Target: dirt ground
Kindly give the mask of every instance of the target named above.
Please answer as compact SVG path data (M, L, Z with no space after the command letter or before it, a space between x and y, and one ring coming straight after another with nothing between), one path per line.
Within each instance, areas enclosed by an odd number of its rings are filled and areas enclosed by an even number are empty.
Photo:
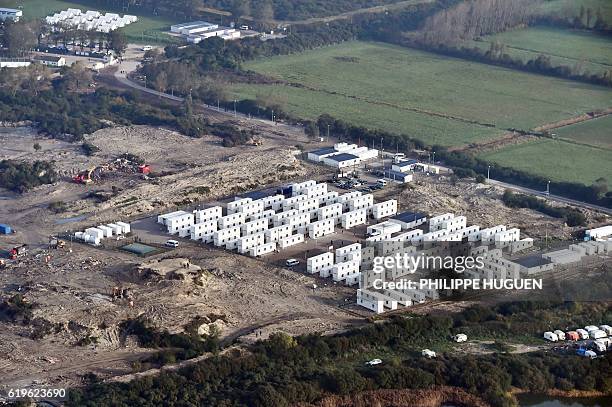
M89 226L121 220L145 224L155 214L202 203L212 203L241 193L310 178L323 179L330 177L330 170L299 160L300 148L307 150L321 147L290 127L273 128L255 124L264 145L224 148L217 137L188 138L168 129L144 126L110 127L85 137L87 141L100 149L91 157L84 155L80 145L40 137L28 128L1 129L0 140L7 148L0 149L0 159L53 160L61 177L55 184L42 186L21 195L0 190L0 220L13 226L18 233L0 237L0 248L5 249L24 242L30 246L30 255L0 271L0 285L2 301L21 293L27 303L34 305L31 324L0 323L0 385L29 385L33 384L79 385L83 375L91 371L105 378L131 373L131 362L147 357L152 350L139 348L135 338L122 336L117 325L128 319L143 316L160 328L178 333L196 317L216 316L222 340L248 342L264 338L276 331L298 334L309 332L333 333L365 322L345 301L354 297L355 289L325 283L298 270L289 271L282 268L283 258L264 262L192 242L182 242L179 249L142 259L116 249L94 247L72 243L61 249L47 249L49 236L68 230L81 230ZM559 221L526 209L516 210L507 208L498 200L503 191L497 187L419 176L413 184L406 186L391 186L375 193L376 199L399 198L401 209L439 214L449 212L466 215L469 223L485 227L500 224L521 228L524 235L536 238L549 237L566 240L572 231ZM85 186L71 182L72 176L87 168L113 163L123 153L135 154L151 165L156 176L147 178L129 168L102 171L93 184ZM137 272L139 266L156 267L178 273L174 268L184 260L190 263L183 280L166 277L145 278ZM112 298L114 286L129 290L129 298ZM66 206L59 212L50 211L49 204L62 201ZM595 223L604 221L588 212L589 219ZM97 338L96 344L86 344L88 338ZM41 145L40 151L33 150L35 142Z

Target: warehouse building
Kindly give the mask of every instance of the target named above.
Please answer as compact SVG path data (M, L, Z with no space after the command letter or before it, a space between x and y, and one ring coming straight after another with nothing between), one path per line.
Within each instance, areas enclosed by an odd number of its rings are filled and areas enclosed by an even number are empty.
M399 162L395 163L392 164L392 170L396 172L402 173L406 173L414 171L415 165L419 162L415 160L410 159L412 160L400 160Z

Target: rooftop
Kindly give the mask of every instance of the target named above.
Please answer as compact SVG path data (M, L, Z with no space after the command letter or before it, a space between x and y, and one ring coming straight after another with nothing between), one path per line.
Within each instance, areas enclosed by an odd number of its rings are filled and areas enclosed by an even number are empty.
M513 261L516 263L522 266L527 268L536 267L548 264L552 263L551 262L550 260L544 258L540 255L532 255L525 257Z
M345 153L341 153L328 157L328 158L333 160L334 161L339 162L348 161L352 160L359 159L359 157L352 154Z
M323 155L327 155L336 152L336 150L332 147L326 147L324 148L319 149L309 152L312 154L314 154L319 156Z
M392 217L392 219L395 219L406 223L411 222L425 218L426 218L426 215L422 213L412 212L403 212Z
M416 160L411 159L411 160L400 161L399 163L393 164L400 167L404 167L416 164L419 162Z

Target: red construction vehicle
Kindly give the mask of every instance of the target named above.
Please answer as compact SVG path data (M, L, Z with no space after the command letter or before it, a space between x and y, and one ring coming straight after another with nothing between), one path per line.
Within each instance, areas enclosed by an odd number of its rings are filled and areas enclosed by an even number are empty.
M10 250L9 254L9 258L12 260L16 260L19 256L20 257L24 256L27 252L27 247L24 243L24 245L17 246Z
M95 167L94 167L84 171L73 177L73 181L76 183L87 184L93 182L92 177L92 175L95 169Z
M150 174L151 170L151 166L147 164L143 164L138 166L138 172L146 175Z

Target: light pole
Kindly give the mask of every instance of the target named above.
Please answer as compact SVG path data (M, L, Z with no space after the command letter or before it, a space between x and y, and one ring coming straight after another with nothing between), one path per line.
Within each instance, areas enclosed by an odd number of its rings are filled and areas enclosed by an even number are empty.
M327 138L329 141L330 135L330 124L327 124Z
M546 195L550 195L550 185L551 181L550 180L547 182L547 186Z
M432 164L435 164L435 153L437 152L433 151L433 160Z
M274 110L272 110L272 115L271 117L272 119L273 124L275 120L274 115Z
M143 75L144 79L144 87L147 88L147 76L145 75Z
M489 165L488 164L487 175L487 179L490 180L490 170L491 166Z
M238 100L234 99L234 117L238 116L237 115L236 105L237 101Z

